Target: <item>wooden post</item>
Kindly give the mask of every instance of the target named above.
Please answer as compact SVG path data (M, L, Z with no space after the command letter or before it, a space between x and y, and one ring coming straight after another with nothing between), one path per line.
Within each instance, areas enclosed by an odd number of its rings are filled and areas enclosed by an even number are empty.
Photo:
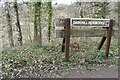
M113 20L110 20L110 22L107 34L107 39L105 52L106 58L108 58L109 54L109 52L110 46L112 33L113 29Z
M98 46L98 49L99 51L102 47L107 37L102 37L102 38Z
M104 38L103 36L98 46L98 50L100 50L102 47L107 37L107 34ZM106 28L107 30L109 29L107 28ZM110 25L110 24L109 23L109 25Z
M61 51L64 52L65 52L65 29L66 31L65 21L62 22L62 23L64 27L64 35L62 44L62 48Z
M66 29L65 30L65 34L64 32L65 36L65 60L68 61L69 61L69 52L70 40L70 18L66 18L65 20L65 24L64 25Z

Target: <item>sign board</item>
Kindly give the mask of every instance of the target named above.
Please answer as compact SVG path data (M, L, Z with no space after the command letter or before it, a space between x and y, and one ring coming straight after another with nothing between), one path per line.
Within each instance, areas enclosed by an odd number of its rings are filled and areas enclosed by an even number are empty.
M55 26L60 27L64 27L64 29L58 30L56 30L57 34L56 34L58 38L63 37L62 50L64 53L65 51L65 57L66 61L69 61L69 52L70 42L70 38L71 36L76 37L86 37L84 36L91 37L102 37L102 38L98 46L99 51L102 48L103 44L105 41L106 39L106 44L105 55L107 59L108 57L110 46L111 38L114 31L113 32L114 20L110 19L98 19L82 18L66 18L64 19L58 19L58 21L56 22L59 22L55 24L58 24ZM87 30L82 30L82 28L76 29L78 28L72 28L74 27L95 27L97 28L87 28ZM98 30L97 27L101 27Z
M95 27L109 27L109 23L110 19L99 19L85 18L71 18L71 26L74 27L82 27L83 26L88 27L86 26Z

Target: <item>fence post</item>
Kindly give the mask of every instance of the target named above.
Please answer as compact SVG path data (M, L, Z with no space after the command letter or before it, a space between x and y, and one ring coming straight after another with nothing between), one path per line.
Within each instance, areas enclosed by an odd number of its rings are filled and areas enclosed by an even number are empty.
M65 34L64 32L65 38L65 60L68 61L69 61L69 53L70 41L70 18L66 18L65 21L65 25L64 23L65 29Z

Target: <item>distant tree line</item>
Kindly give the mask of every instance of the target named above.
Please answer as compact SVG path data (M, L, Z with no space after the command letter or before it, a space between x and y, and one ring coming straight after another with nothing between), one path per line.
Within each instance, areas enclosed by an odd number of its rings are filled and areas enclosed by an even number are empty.
M47 20L48 24L48 40L50 43L51 37L50 39L51 35L52 21L52 13L53 15L52 8L52 2L50 2L42 3L41 1L39 2L30 3L33 5L31 6L30 5L29 3L24 3L28 5L27 6L32 7L33 8L29 8L33 11L34 18L34 22L33 20L34 24L34 42L40 45L42 45L42 37L41 26L42 18L41 20L43 14L42 13L43 6L46 6L48 21ZM11 3L7 2L3 3L5 4L5 8L6 16L7 23L8 29L7 27L8 32L9 46L12 46L10 47L14 46L13 32L12 25L12 17L10 12L11 8L10 10L10 5ZM17 27L17 31L18 35L17 36L18 43L21 47L23 44L23 39L21 27L19 15L19 9L18 5L19 5L17 1L18 0L14 0L16 1L12 3L15 15L14 15L16 18L15 26Z
M51 41L51 37L53 25L52 26L53 22L53 11L52 2L50 1L51 2L46 2L44 3L40 1L41 2L28 3L30 2L24 2L22 3L26 5L28 10L34 13L31 14L34 16L32 16L34 27L33 38L32 42L36 43L41 46L42 44L42 23L44 23L43 18L44 17L45 17L47 24L47 38L49 42ZM6 2L4 3L5 7L4 6L5 10L5 15L7 23L6 22L7 26L7 30L9 45L11 47L15 45L14 41L13 24L13 20L12 22L13 17L11 11L12 9L15 17L15 25L17 29L16 28L17 34L17 41L20 46L24 45L23 44L23 34L20 19L20 8L19 3L15 0L15 2L11 3L10 2ZM92 16L92 18L106 18L110 13L110 9L109 11L108 5L111 3L105 2L93 2L89 4L93 5L91 6L97 9L96 10ZM78 11L79 17L84 18L84 7L82 2L78 2L77 4L79 9ZM118 14L118 21L119 23L120 13L120 2L118 2L117 12ZM44 16L43 15L45 14L44 13L48 15ZM117 24L120 25L120 23Z

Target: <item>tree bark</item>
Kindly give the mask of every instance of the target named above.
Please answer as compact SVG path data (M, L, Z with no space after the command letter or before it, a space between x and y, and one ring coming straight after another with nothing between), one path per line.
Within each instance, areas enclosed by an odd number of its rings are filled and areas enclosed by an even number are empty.
M118 30L119 30L119 36L118 36L118 53L120 53L120 2L118 2ZM120 54L119 55L120 55Z
M18 6L17 1L14 2L14 7L16 15L16 19L17 23L16 21L16 26L18 29L18 42L21 47L23 43L22 42L22 35L20 23L19 19Z
M40 2L38 2L33 5L35 5L35 9L34 20L34 42L39 44L41 47L42 43L42 35L41 32L42 34L41 27L41 17L42 13L41 15L41 10L42 6L41 8L42 3Z
M39 32L38 30L38 35L39 39L38 37L39 43L40 47L42 44L42 36L41 23L41 7L42 3L40 2L36 3L38 4L38 28Z
M10 47L14 46L13 35L12 26L11 17L9 11L9 7L10 7L8 2L6 2L5 5L6 12L6 16L8 28L6 29L8 29L8 33L9 43Z
M52 22L52 2L48 2L48 39L49 43L51 39L51 34Z
M37 21L37 7L36 3L34 4L35 8L34 19L34 42L36 43L38 38L38 34Z

